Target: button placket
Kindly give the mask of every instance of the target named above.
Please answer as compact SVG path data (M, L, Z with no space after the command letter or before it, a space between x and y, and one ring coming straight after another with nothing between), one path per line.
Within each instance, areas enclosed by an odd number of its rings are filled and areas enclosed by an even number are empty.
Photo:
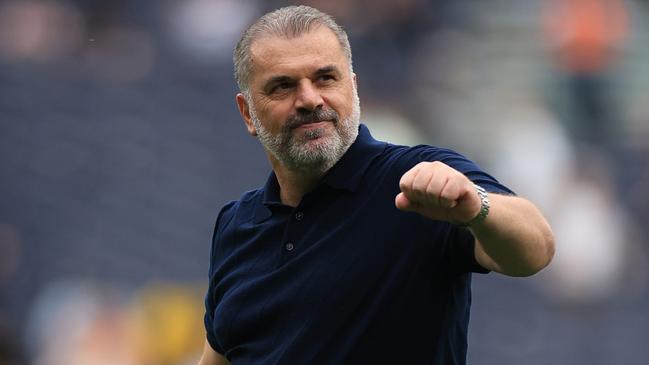
M303 210L300 209L300 207L296 207L291 214L292 219L289 219L287 222L286 229L284 233L282 250L284 253L285 257L290 257L296 253L297 243L301 238L301 232L304 231L303 222L305 218L305 214Z

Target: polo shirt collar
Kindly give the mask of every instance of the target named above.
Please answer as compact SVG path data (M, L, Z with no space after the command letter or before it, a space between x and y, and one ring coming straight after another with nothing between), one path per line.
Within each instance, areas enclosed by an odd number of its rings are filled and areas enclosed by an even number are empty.
M355 141L341 158L325 175L322 182L334 188L346 190L353 192L357 191L365 172L373 160L384 151L387 143L375 140L371 135L367 127L362 123L359 128L359 134Z
M365 125L362 123L359 127L359 133L357 138L341 158L323 177L321 184L325 184L335 189L346 190L352 192L356 192L367 169L372 161L383 152L387 145L386 142L378 141L374 139ZM260 222L270 217L271 213L270 206L281 206L280 187L274 172L272 170L261 192L261 198L255 210L255 222Z

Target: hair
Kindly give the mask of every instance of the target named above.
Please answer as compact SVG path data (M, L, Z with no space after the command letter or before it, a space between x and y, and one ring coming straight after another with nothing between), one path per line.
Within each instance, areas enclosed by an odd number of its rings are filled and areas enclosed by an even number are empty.
M237 44L233 53L234 76L240 90L249 99L249 80L252 69L250 50L254 41L265 36L278 36L288 38L295 38L312 30L318 26L325 26L335 34L344 52L348 62L350 72L353 71L351 48L346 31L329 15L309 6L287 6L265 14L261 17L246 30Z

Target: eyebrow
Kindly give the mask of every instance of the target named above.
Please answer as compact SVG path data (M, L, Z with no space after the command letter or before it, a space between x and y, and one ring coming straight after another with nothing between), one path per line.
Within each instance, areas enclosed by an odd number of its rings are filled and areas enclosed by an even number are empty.
M334 65L328 65L318 69L315 73L315 75L318 76L325 74L334 73L340 73L338 68Z
M268 79L264 84L263 89L268 91L268 89L275 85L287 82L293 82L293 79L291 77L283 75L277 75L279 76L274 76ZM315 71L314 76L319 76L331 73L340 74L339 68L334 65L328 65L323 67L322 67Z
M269 94L270 94L273 88L277 85L284 83L290 83L294 81L291 77L284 75L276 75L278 76L273 76L271 77L263 84L262 89L264 93Z
M274 84L285 82L290 82L292 79L288 76L280 75L282 76L274 76L267 80L266 84L265 82L265 87L268 87Z

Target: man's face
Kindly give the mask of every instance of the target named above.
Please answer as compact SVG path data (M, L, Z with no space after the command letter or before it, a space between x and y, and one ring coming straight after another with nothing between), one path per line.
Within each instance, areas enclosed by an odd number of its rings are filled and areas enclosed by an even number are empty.
M323 25L296 38L266 37L256 40L251 47L252 64L253 68L249 82L250 90L250 100L246 100L240 93L237 97L238 105L250 133L258 137L272 158L291 169L323 172L332 166L341 157L357 136L360 111L354 76L350 71L346 57L334 33Z

